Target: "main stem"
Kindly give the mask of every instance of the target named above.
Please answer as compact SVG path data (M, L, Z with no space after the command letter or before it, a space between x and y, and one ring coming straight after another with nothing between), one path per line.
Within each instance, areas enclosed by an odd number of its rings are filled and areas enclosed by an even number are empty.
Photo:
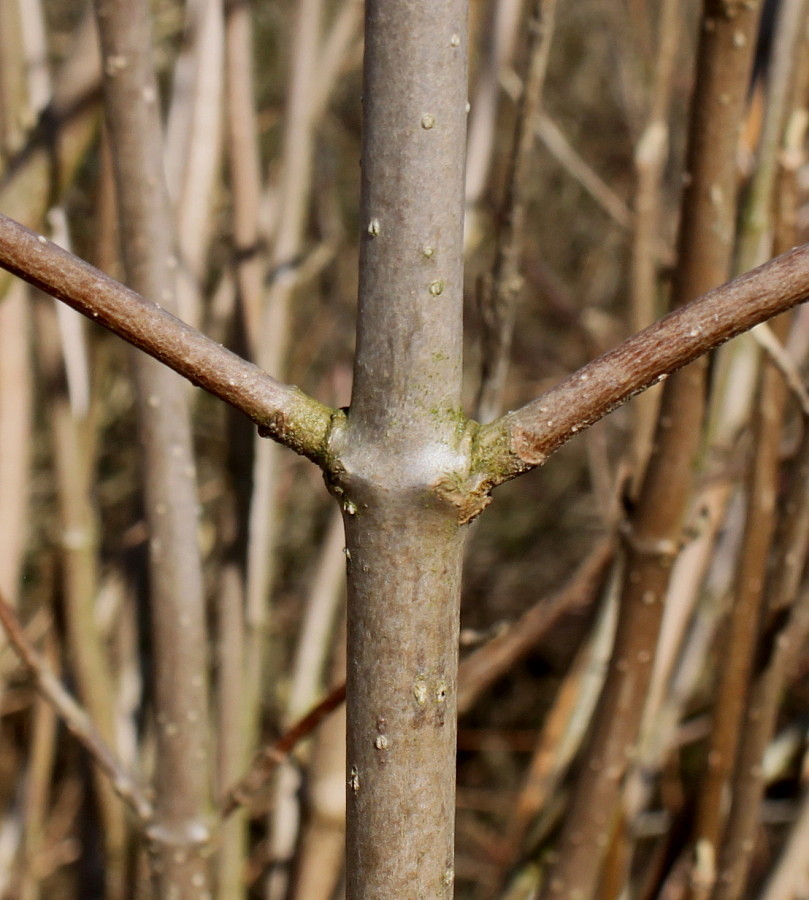
M467 424L461 413L463 176L466 115L466 0L417 0L409 3L371 0L366 5L359 320L353 397L349 415L332 436L332 488L344 511L349 582L348 649L348 787L347 900L449 898L453 892L453 839L455 780L457 634L463 535L457 507L448 499L468 468Z

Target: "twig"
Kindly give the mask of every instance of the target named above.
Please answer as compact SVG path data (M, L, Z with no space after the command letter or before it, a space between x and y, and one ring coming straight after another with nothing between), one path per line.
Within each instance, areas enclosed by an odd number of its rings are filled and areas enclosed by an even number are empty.
M809 245L801 246L711 291L691 303L675 311L583 367L537 399L479 430L479 457L486 486L493 487L539 465L568 440L636 394L663 379L705 353L758 324L809 299Z
M346 687L344 682L336 688L274 743L260 752L255 758L247 774L227 792L221 804L220 811L223 818L229 817L239 806L248 804L253 796L265 785L275 768L285 760L299 741L306 737L333 711L344 702L346 694Z
M809 393L806 389L795 361L790 355L784 345L777 337L768 323L763 323L752 330L751 334L768 355L772 363L778 370L797 401L804 415L809 417Z
M655 250L661 239L664 172L669 150L669 112L674 81L675 60L680 40L682 9L678 0L667 0L662 4L659 15L656 58L647 121L635 148L634 158L636 182L632 222L631 253L629 275L629 296L631 331L638 331L652 323L657 315L657 296L659 292L659 253ZM633 433L634 486L639 486L651 449L660 396L658 392L650 392L634 404L635 419Z
M153 812L152 804L141 787L126 773L121 763L100 735L87 713L63 687L46 662L29 642L17 617L4 598L0 594L0 621L13 648L33 678L37 689L53 705L71 732L87 751L99 767L109 778L115 792L135 815L144 826L151 820Z
M547 633L563 614L574 608L582 609L591 603L615 552L615 538L608 535L596 545L561 591L550 598L543 598L523 614L512 627L463 659L459 667L458 714L468 711L483 691L513 666L537 644L543 634Z
M62 301L117 334L201 387L248 415L266 435L313 459L320 459L333 411L308 397L296 387L283 384L190 327L160 307L34 232L0 214L0 266Z
M172 97L168 112L165 141L166 181L174 206L179 263L177 289L177 307L180 315L193 326L198 326L202 316L202 285L205 278L213 221L213 209L222 152L224 23L223 0L206 0L206 2L186 4L186 33L180 53L175 63Z
M544 112L535 119L535 129L537 134L554 157L620 228L626 229L631 226L633 218L632 212L624 202L580 155L573 147L559 127L548 114Z
M521 259L525 235L526 201L526 183L529 162L534 148L534 121L540 108L555 18L555 0L533 0L528 17L529 40L527 68L513 135L505 190L498 217L502 224L498 232L496 256L491 274L485 281L481 309L483 322L482 337L482 373L476 404L477 416L483 422L490 422L500 414L508 369L517 307L523 284Z
M596 710L581 769L558 845L558 858L550 868L540 898L589 896L595 891L603 858L619 818L620 786L635 748L648 689L672 564L679 550L683 516L693 480L694 459L699 445L704 406L706 367L704 360L672 378L664 389L654 446L635 506L627 521L627 548L616 634L608 675ZM691 111L686 169L690 179L683 196L678 243L679 255L671 301L677 309L656 327L698 314L685 330L671 336L683 351L690 341L712 331L725 316L741 318L750 307L741 304L726 312L713 307L710 320L701 316L723 292L711 291L694 304L689 302L728 277L735 212L735 177L736 133L741 118L758 10L745 8L737 15L721 4L707 4L703 10L695 92ZM515 432L517 456L544 456L543 447ZM539 425L539 414L549 417L541 399L534 411L534 429ZM579 388L584 374L584 394L588 393L587 366L578 375ZM655 345L655 325L641 333ZM633 354L633 368L641 371L645 365Z

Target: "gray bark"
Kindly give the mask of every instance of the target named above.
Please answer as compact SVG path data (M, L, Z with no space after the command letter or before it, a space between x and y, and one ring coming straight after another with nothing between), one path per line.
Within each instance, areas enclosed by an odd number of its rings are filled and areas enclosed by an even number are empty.
M394 4L373 0L367 4L362 175L360 297L354 391L348 421L332 435L332 449L339 460L331 485L344 510L348 564L348 755L347 898L394 897L432 898L452 896L455 771L455 724L458 615L463 538L457 507L443 496L447 484L464 468L464 420L460 411L461 372L463 171L466 117L466 3L462 0Z

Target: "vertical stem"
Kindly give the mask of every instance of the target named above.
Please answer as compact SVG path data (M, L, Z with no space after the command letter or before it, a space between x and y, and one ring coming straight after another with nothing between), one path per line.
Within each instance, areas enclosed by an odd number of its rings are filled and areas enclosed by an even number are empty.
M314 123L312 109L312 93L321 45L323 0L301 0L296 9L293 44L283 141L283 177L279 186L279 212L272 257L273 266L288 267L304 247L311 190L314 147ZM247 559L247 603L246 684L254 686L248 709L258 710L261 686L266 677L267 611L275 575L276 542L281 527L282 513L278 500L278 489L283 449L257 436L253 464L253 489L249 515ZM298 836L299 813L297 773L287 764L280 769L275 786L270 822L270 853L274 863L267 875L265 900L282 900L288 893L288 875ZM287 273L274 278L266 294L257 361L265 371L283 373L291 326L290 315L296 279Z
M492 271L486 283L482 303L484 317L482 375L476 404L479 420L483 423L491 422L500 414L505 390L518 303L522 288L522 252L526 229L526 188L535 140L536 121L540 109L555 20L556 0L533 0L529 8L527 27L529 32L527 59L508 164L505 190L498 217L502 223L497 238L497 248Z
M254 359L259 341L260 313L263 290L263 262L259 244L259 206L262 183L261 179L254 97L252 44L254 39L250 8L245 0L227 0L225 8L225 119L228 163L231 182L233 217L234 272L241 315L251 355Z
M185 899L209 897L209 807L207 638L200 556L196 540L197 499L186 390L182 382L158 364L137 354L134 361L139 403L139 422L143 449L146 513L150 536L151 620L155 672L154 695L156 724L155 817L148 835L153 856L153 872L157 896ZM122 249L129 285L170 309L175 308L171 222L163 176L163 149L157 102L158 96L151 60L148 7L144 0L95 0L102 48L107 124L114 158Z
M653 447L634 510L626 524L627 553L618 624L608 676L597 708L589 743L558 848L558 856L546 879L541 898L590 896L596 888L601 860L614 828L621 786L635 747L649 685L671 567L678 553L684 514L693 479L694 460L699 446L704 406L706 363L704 358L671 376L665 384ZM733 241L736 203L735 155L759 9L755 5L742 7L716 0L704 2L697 65L697 79L690 119L686 190L683 197L673 303L680 307L727 278Z
M0 433L15 436L13 441L5 441L0 449L0 589L16 605L19 589L19 580L23 564L28 517L28 480L31 446L31 368L29 358L29 306L25 287L15 284L0 305Z
M359 318L352 407L345 427L335 433L332 444L341 461L332 486L344 509L348 562L348 725L347 900L369 900L380 897L447 898L453 896L453 852L458 614L463 537L455 507L447 499L453 477L463 466L463 419L460 413L463 203L466 108L466 0L418 0L406 4L370 0L366 5Z

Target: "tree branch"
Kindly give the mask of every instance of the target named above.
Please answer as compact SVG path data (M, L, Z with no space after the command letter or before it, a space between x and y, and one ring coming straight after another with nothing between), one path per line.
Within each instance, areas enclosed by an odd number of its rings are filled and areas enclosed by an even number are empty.
M29 229L0 214L0 266L67 304L115 333L199 386L243 412L256 423L261 432L321 465L326 465L326 441L334 411L311 398L294 386L283 384L195 330L160 307Z
M809 298L809 245L803 245L713 290L689 304L678 309L578 370L534 401L479 430L474 471L484 489L489 489L545 462L550 455L580 431L593 424L628 399L726 341Z

